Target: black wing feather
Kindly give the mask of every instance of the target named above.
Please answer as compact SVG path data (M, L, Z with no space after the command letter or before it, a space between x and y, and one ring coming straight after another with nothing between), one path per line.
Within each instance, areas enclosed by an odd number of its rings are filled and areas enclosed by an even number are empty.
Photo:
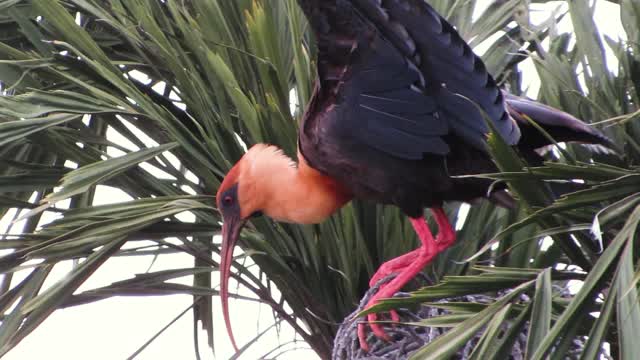
M399 53L384 39L377 37L371 48L361 55L372 60L360 65L353 65L345 84L350 88L344 90L343 105L352 107L349 116L336 119L335 127L341 131L349 131L343 125L347 122L356 122L359 126L355 133L351 133L352 137L372 147L405 159L420 159L427 153L443 155L449 153L449 146L440 138L449 132L448 123L439 118L438 105L433 98L426 96L417 85L424 83L424 79L418 69ZM361 71L361 66L368 70Z
M309 109L302 130L324 128L322 133L362 144L405 159L420 159L426 154L446 155L451 151L444 137L455 135L476 148L484 150L488 127L477 105L481 107L505 139L511 144L518 143L519 130L506 111L502 94L480 60L460 37L452 26L443 19L423 0L299 0L315 32L319 50L318 68L320 85L314 107Z
M481 107L503 137L511 144L517 143L519 139L518 127L510 118L506 111L502 94L481 60L473 52L452 26L438 15L427 3L421 0L386 0L391 20L402 24L411 38L416 42L417 52L421 60L420 68L425 77L431 80L431 85L436 87L432 91L454 133L473 145L482 148L485 140L485 135L489 130L481 114L477 109L476 104ZM427 21L432 26L424 26ZM368 0L355 0L361 2Z

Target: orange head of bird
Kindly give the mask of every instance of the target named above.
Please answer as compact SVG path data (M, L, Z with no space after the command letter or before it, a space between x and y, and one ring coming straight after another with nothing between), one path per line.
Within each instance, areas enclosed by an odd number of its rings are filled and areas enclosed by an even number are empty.
M277 171L285 165L278 165L286 162L287 166L292 161L285 157L275 147L262 144L257 144L250 149L232 168L225 177L218 190L216 198L218 208L222 215L223 224L222 229L222 241L220 253L221 258L220 265L220 295L226 328L234 348L238 350L231 328L229 313L228 299L229 295L228 288L234 249L242 229L248 219L262 214L263 209L269 208L268 200L270 192L266 189L269 185L265 178L267 172Z
M342 187L333 180L309 167L299 153L297 164L276 147L258 143L252 147L233 167L226 176L218 191L216 200L223 219L220 270L220 294L227 331L235 348L238 349L231 329L228 307L228 283L232 263L233 251L243 226L250 217L264 213L275 220L302 224L319 223L329 216L352 198Z

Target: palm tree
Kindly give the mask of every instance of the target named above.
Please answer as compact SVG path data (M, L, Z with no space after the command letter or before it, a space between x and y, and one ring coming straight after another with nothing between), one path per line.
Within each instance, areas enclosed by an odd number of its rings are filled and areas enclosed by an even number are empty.
M296 154L296 122L309 97L314 74L314 44L296 0L213 0L191 1L123 0L0 0L0 76L3 94L0 105L0 216L21 220L0 238L2 281L0 285L0 354L5 354L58 309L122 295L192 294L194 321L203 323L213 347L212 303L218 293L211 273L218 269L220 219L212 197L229 167L255 142L277 143L290 155ZM420 289L408 300L394 300L380 306L425 302L473 293L513 289L490 304L439 303L458 316L447 321L452 330L414 355L418 359L448 357L480 330L483 335L473 354L474 358L500 358L513 342L514 334L527 329L527 358L559 357L576 336L585 340L585 359L595 358L606 342L615 358L633 359L640 351L636 336L640 325L638 250L635 238L640 220L640 129L636 121L640 96L640 8L631 0L618 1L627 39L602 38L593 17L594 9L588 2L567 1L541 25L530 24L529 11L543 1L500 0L490 1L431 0L435 8L447 17L473 46L483 45L486 65L502 84L516 94L523 92L521 62L532 62L540 79L540 100L601 125L618 146L617 154L595 151L580 145L557 146L544 167L530 168L494 135L489 143L502 173L482 175L506 182L520 203L516 210L501 209L485 202L470 208L463 204L448 204L449 217L459 219L458 245L446 252L428 269L442 285ZM355 201L322 225L310 226L279 224L255 218L241 240L246 255L234 262L235 280L257 300L271 307L278 321L288 324L322 358L329 358L336 326L353 310L368 287L368 279L380 263L417 246L412 229L394 209ZM148 273L80 293L76 289L108 259L121 256L160 256L180 252L193 257L193 268ZM93 205L100 186L117 188L133 200L106 205ZM56 264L73 261L74 267L64 278L43 289ZM577 184L583 189L552 199L548 185ZM570 18L574 32L557 34L556 23ZM581 289L567 296L560 291L570 281L580 281ZM178 286L170 281L187 275L193 278L192 286ZM19 271L29 272L23 279L12 276ZM477 17L481 3L491 4ZM185 211L196 220L184 219Z

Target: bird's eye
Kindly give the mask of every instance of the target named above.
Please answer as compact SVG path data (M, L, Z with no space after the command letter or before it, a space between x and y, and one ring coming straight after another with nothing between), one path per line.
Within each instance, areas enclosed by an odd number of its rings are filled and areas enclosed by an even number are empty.
M234 201L232 196L227 195L227 196L224 197L223 200L224 205L228 205L226 206L232 205Z

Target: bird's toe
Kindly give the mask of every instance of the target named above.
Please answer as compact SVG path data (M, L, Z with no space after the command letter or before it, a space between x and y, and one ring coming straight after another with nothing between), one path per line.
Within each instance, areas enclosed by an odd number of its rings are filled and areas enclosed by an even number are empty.
M367 317L370 326L372 331L377 337L387 341L391 341L391 338L386 332L383 328L381 324L377 323L378 318L377 314L369 314Z

